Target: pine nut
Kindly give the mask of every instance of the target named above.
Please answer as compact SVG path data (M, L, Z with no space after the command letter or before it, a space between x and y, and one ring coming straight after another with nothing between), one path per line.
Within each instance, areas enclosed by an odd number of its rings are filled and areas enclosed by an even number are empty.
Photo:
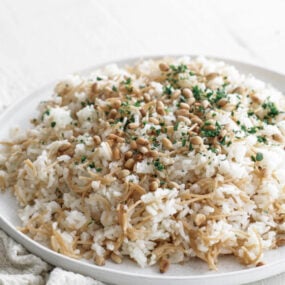
M156 109L157 113L161 115L165 115L165 109L164 111L165 107L162 101L157 101Z
M205 109L209 107L210 106L210 102L207 100L203 100L202 103L201 102L203 108Z
M137 123L130 123L128 126L129 129L135 129L139 127L139 124Z
M111 119L115 119L115 117L116 117L118 113L116 109L111 109L110 114L109 112L109 116Z
M140 145L144 145L145 146L149 144L149 141L146 139L142 137L138 137L140 138L137 138L136 143Z
M121 155L120 151L118 147L114 147L113 150L112 154L112 158L115 160L119 160L121 156Z
M159 185L157 181L153 181L151 182L149 187L150 191L156 191L158 189Z
M182 103L184 102L180 103L179 107L182 109L184 109L189 110L190 108L190 106L186 103Z
M114 253L112 253L110 257L111 257L112 261L113 261L118 264L122 263L122 258L118 255Z
M131 151L127 151L124 155L124 156L126 160L132 157L133 156L133 152Z
M189 106L193 105L195 102L196 101L194 97L192 97L188 99L187 102Z
M182 92L182 93L186 98L190 98L194 96L193 95L192 91L188 88L184 88Z
M130 143L130 145L131 149L136 150L137 149L137 145L136 141L132 140Z
M201 137L199 136L195 136L190 138L190 142L194 145L202 145L203 143L203 141Z
M143 154L149 153L147 152L150 150L147 150L149 149L144 146L141 146L137 149Z
M150 94L146 93L142 96L144 97L144 101L146 102L150 102L151 99Z
M208 73L210 74L206 75L206 80L209 81L214 79L220 75L217 73Z
M159 120L153 117L150 117L149 119L149 123L150 122L156 125L159 125Z
M111 134L107 137L111 140L113 140L119 143L125 142L125 139L124 138L114 134Z
M217 104L219 107L223 107L228 104L228 103L227 99L224 98L220 99L217 103Z
M101 142L101 138L97 135L96 134L93 138L94 143L97 145L99 145Z
M132 170L134 166L135 162L136 161L132 158L130 158L130 160L129 158L125 164L125 167L130 170Z
M177 119L179 122L185 122L186 125L191 125L191 120L189 118L182 116L178 116Z
M97 255L96 256L94 259L96 265L101 266L105 265L105 261L104 257Z
M124 169L117 172L119 173L116 173L116 176L120 179L121 179L129 175L130 173L130 171L126 169Z
M159 64L159 69L163 72L167 72L169 69L169 65L165 63L163 63L163 62Z
M173 149L173 145L171 141L167 138L163 138L162 141L162 145L163 143L164 148L169 149L167 150Z
M98 90L98 84L97 83L93 83L91 87L91 91L94 93L96 93Z

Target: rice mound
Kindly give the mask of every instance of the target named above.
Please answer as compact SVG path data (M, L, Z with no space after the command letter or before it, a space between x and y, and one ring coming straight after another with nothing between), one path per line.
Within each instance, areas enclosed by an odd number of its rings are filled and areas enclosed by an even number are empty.
M120 264L124 257L129 257L142 267L158 264L161 272L167 271L171 263L182 263L196 256L205 261L211 269L216 269L219 255L232 254L244 265L261 265L264 251L283 245L285 240L285 143L285 100L280 92L250 75L242 75L235 68L224 63L203 58L183 57L141 61L135 65L122 68L115 65L109 65L86 76L71 75L58 84L51 99L40 103L38 117L32 120L33 125L26 131L15 128L9 140L1 142L0 163L0 189L13 191L20 205L19 216L22 221L21 231L36 241L60 253L71 257L92 260L98 265L104 265L107 258Z

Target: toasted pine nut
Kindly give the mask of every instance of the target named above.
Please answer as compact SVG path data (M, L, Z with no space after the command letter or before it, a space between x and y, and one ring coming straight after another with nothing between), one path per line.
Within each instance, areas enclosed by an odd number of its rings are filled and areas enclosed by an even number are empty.
M140 138L137 138L136 143L140 145L144 145L145 146L149 144L149 141L146 139L142 137L138 137Z
M224 98L220 99L217 103L217 104L219 107L223 107L228 104L228 102L226 98Z
M129 175L130 173L130 171L126 169L124 169L117 172L119 173L116 173L116 176L120 179L121 179Z
M99 145L101 142L101 138L97 135L96 134L93 138L94 143L97 145Z
M126 161L125 166L126 168L130 170L132 170L134 166L135 162L136 161L132 158L130 158Z
M179 189L179 186L176 182L172 181L168 183L168 185L169 187Z
M121 106L121 102L122 103L120 99L116 98L109 98L108 101L112 107L113 108L117 109Z
M160 273L164 273L168 271L170 264L169 260L166 258L162 258L160 261L159 265L160 271Z
M145 154L149 151L148 148L144 147L146 146L141 146L137 149L143 154Z
M279 134L273 134L272 137L275 141L282 143L284 141L282 136Z
M98 86L97 82L95 83L93 83L91 87L91 91L94 93L96 93L98 90Z
M111 140L113 140L119 143L121 143L125 141L125 139L124 138L114 134L111 134L107 137Z
M157 181L153 181L151 182L149 187L150 191L156 191L158 189L159 185Z
M188 99L187 102L189 106L193 105L195 102L196 101L194 97L192 97Z
M250 95L249 93L250 97L254 103L256 103L260 104L261 102L261 100L256 93L252 92Z
M159 69L163 72L167 72L169 69L169 65L163 62L159 64Z
M161 115L165 115L165 109L164 111L165 107L162 101L157 101L156 109L157 113Z
M194 96L193 95L192 91L188 88L184 88L182 92L182 93L186 98L190 98Z
M144 101L146 102L150 102L151 99L150 94L146 93L142 96L144 97Z
M190 138L190 142L194 145L202 145L203 143L203 141L201 137L199 136L195 136Z
M171 98L173 100L175 100L180 96L181 92L180 90L175 90L172 95Z
M134 150L137 149L137 144L135 140L132 140L130 143L131 150L132 149Z
M208 125L204 126L204 129L207 130L215 130L216 128L216 126L214 125Z
M112 158L115 160L119 160L121 156L121 155L120 151L118 147L114 147L113 150L112 154Z
M173 145L171 141L167 138L163 138L162 141L162 145L163 143L164 148L169 149L167 150L173 149Z
M235 93L243 95L245 91L244 88L239 86L240 87L237 87L230 92L234 94Z
M101 266L105 265L105 261L104 257L97 255L96 256L94 259L96 265Z
M189 110L183 109L178 109L180 110L176 110L175 113L176 116L183 116L188 117L189 115Z
M197 116L193 116L191 119L191 120L195 125L195 123L199 125L202 125L203 123L203 121Z
M155 150L151 150L147 153L152 157L154 158L158 157L158 152Z
M150 122L156 125L159 125L159 120L154 117L150 117L149 119L149 123Z
M210 81L211 80L212 80L220 75L217 73L210 73L206 75L206 80Z
M210 102L207 100L203 100L202 103L202 107L205 109L209 107L210 106Z
M128 126L129 129L135 129L139 127L139 124L137 123L130 123Z
M184 102L180 103L179 107L182 109L184 109L189 110L190 108L190 106L186 103L182 103Z
M118 255L114 253L112 253L110 257L111 257L112 261L113 261L118 264L122 263L122 258Z
M110 114L109 112L109 117L113 119L117 116L118 113L116 109L111 109Z
M192 124L191 123L191 120L189 118L182 116L178 116L177 119L179 122L184 122L188 125Z
M133 152L131 151L127 151L124 155L125 159L128 159L132 157L133 156Z

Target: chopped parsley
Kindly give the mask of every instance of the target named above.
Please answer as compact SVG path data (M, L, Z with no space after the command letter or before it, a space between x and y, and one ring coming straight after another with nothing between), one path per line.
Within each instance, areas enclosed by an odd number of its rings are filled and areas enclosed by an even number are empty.
M159 171L165 170L164 169L164 165L158 160L160 159L156 159L153 163L155 168Z
M196 100L201 100L203 92L197 85L193 87L192 88L193 95Z
M53 129L56 125L56 122L52 121L54 122L51 122L51 126Z
M81 159L81 163L84 163L87 159L87 157L86 156L82 156Z
M187 66L185 64L182 64L178 65L171 65L169 66L170 68L173 72L175 74L183 73L187 71Z
M256 154L256 161L260 161L263 160L263 154L259 152Z
M273 118L275 117L280 113L276 106L273 102L266 102L262 104L262 108L268 110L267 117Z
M97 79L96 77L97 81L101 81L103 79L101 77L97 76Z
M261 143L267 143L267 138L263 136L257 136L257 141Z
M174 126L174 131L177 131L178 130L179 122L176 122Z
M171 95L173 91L172 86L170 85L166 85L168 86L163 86L163 93L169 95Z
M140 107L141 106L141 102L140 101L136 101L134 104L135 107Z
M215 127L215 128L216 129L212 130L207 129L207 125L205 123L204 125L201 129L201 135L205 137L215 137L219 135L220 134L221 126L218 122L216 122Z
M95 169L95 163L93 161L92 163L87 166L93 169L94 167Z
M259 152L258 153L257 151L256 156L251 156L251 160L255 162L258 161L262 161L263 159L263 154Z

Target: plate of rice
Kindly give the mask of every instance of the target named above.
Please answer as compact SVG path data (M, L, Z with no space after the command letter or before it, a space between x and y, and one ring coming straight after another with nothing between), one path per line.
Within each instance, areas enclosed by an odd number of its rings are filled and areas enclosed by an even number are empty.
M20 101L5 111L0 118L0 227L28 249L51 264L114 284L209 284L238 284L262 279L284 271L285 265L285 121L285 99L281 91L285 91L285 77L272 71L239 62L195 56L172 56L122 60L114 64L106 64L68 76L60 81L45 87Z

